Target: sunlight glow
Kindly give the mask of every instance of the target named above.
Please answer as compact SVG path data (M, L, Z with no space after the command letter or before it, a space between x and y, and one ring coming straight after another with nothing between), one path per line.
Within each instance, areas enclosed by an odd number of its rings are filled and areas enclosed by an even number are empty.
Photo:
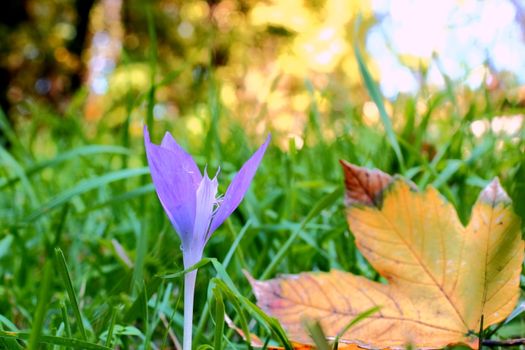
M512 137L518 136L519 132L523 128L524 124L524 115L520 114L516 115L496 116L489 122L488 120L477 120L472 122L470 126L471 131L475 137L479 138L481 137L490 130L495 134L506 135Z
M407 67L415 70L410 73L395 54L419 57L429 63L429 83L442 88L444 84L442 73L447 74L451 79L462 81L472 88L478 88L483 81L479 68L486 65L496 72L509 71L516 74L521 83L525 82L525 46L522 31L516 19L516 10L511 1L491 0L484 1L468 0L461 1L453 0L445 0L437 2L424 2L413 0L374 0L371 5L380 21L371 31L367 41L367 47L380 69L382 89L386 96L395 97L399 92L416 91L418 86L413 83L418 73L416 67ZM436 55L443 72L438 71L433 55Z

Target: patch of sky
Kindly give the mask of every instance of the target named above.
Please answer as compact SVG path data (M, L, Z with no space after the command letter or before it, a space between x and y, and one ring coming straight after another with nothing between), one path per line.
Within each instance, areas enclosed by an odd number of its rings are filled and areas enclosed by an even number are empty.
M443 87L444 79L431 58L433 54L437 54L442 69L451 79L463 82L474 89L482 83L480 68L486 65L495 72L508 71L515 75L519 83L525 83L525 27L521 27L517 19L524 15L525 7L525 0L488 0L484 1L468 0L461 1L453 0L429 1L405 0L372 0L372 6L379 22L371 29L367 38L367 48L380 70L382 91L388 98L394 98L399 92L414 92L418 90L417 76L401 63L398 57L404 55L429 60L428 82L438 87Z

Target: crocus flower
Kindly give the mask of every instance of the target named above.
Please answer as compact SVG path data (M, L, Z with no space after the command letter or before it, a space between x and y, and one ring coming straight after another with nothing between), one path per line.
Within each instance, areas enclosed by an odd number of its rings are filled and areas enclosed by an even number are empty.
M148 162L152 179L159 199L173 226L182 241L182 246L184 265L186 269L197 263L202 257L204 247L212 234L232 213L239 205L249 186L261 161L270 140L270 135L264 143L240 169L233 179L222 198L217 196L217 173L211 180L205 169L202 175L191 156L181 148L167 131L160 145L151 143L148 131L144 126L144 138ZM185 274L184 319L184 350L191 350L191 337L194 287L197 269Z

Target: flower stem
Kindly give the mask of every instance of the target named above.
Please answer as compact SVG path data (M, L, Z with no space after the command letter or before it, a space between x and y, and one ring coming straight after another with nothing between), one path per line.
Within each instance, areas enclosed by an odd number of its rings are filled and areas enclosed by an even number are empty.
M193 271L186 273L185 277L184 286L184 320L183 343L183 350L192 350L192 338L193 316L193 310L194 298L195 284L197 272L197 269L193 270Z

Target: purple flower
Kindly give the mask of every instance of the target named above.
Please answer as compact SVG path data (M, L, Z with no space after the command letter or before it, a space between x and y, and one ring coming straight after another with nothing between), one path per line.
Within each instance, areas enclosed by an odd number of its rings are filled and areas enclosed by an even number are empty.
M166 133L160 145L151 143L148 130L144 126L144 137L147 156L151 174L159 199L171 222L181 239L185 269L201 260L204 247L212 234L232 213L239 205L249 186L261 161L270 140L270 134L264 143L240 169L233 179L226 192L222 198L217 196L218 183L216 174L211 180L205 169L202 175L191 156L178 145L169 132Z
M181 239L182 243L184 266L186 270L202 258L203 250L211 235L239 205L251 182L265 152L270 140L270 135L264 143L241 168L232 181L223 198L217 197L217 173L211 180L206 171L202 175L192 157L182 149L167 131L160 145L151 144L149 133L145 125L144 130L144 137L146 152L151 174L159 199L171 222ZM185 274L184 287L184 335L183 350L192 350L192 325L194 292L197 270L193 270Z

